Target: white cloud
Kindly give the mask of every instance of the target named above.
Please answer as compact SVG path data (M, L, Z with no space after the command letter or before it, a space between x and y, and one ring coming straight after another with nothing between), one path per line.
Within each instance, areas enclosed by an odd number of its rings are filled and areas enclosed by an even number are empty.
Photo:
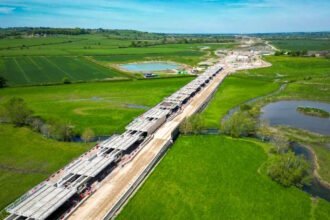
M9 14L15 10L15 8L13 7L0 7L0 14Z

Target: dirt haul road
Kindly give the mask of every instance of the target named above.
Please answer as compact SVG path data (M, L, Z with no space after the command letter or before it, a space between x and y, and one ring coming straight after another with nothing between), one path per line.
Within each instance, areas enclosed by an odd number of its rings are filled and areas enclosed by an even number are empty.
M107 214L118 202L122 197L138 179L138 178L148 166L154 160L157 155L168 142L171 141L171 134L185 118L191 116L202 107L212 95L223 80L232 70L227 68L225 68L200 92L194 96L190 102L185 107L183 111L171 120L166 122L155 132L152 140L144 146L140 152L135 157L135 158L123 167L119 166L112 171L100 184L97 191L89 198L69 216L69 219L74 220L99 220L104 219Z

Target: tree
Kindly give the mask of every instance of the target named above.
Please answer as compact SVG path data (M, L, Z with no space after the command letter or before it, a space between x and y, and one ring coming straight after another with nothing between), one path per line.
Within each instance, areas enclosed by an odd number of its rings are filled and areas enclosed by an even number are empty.
M39 117L35 116L30 116L32 117L28 117L26 123L31 127L33 131L39 132L41 131L41 127L44 125L44 121Z
M282 55L280 51L276 51L274 55L277 56L278 56Z
M261 121L258 126L256 134L258 138L259 138L263 141L268 141L270 140L273 133L272 132L269 126L268 122L264 121Z
M285 136L279 133L276 133L271 136L270 141L270 142L276 147L272 149L273 153L277 153L279 154L288 152L289 148L289 139Z
M256 121L248 112L244 112L240 111L239 112L235 112L231 117L224 122L222 123L221 128L224 133L229 135L233 137L249 136L255 133L256 125Z
M184 120L180 126L179 130L180 130L181 133L186 134L196 134L200 132L204 126L204 121L200 114L196 114L194 115L189 117Z
M286 187L293 186L301 187L304 185L309 183L311 178L310 171L310 167L307 161L303 157L299 156L295 156L293 152L288 152L288 153L277 155L271 159L268 165L267 170L267 174L275 181Z
M8 116L9 120L17 126L22 126L26 124L26 121L29 116L32 115L33 112L28 108L26 104L22 98L13 97L5 104L5 108L7 116Z
M63 81L63 84L71 84L71 80L67 77L64 77L62 81Z
M192 125L188 119L188 118L186 119L181 123L179 128L180 132L180 133L185 134L193 133L192 132L193 130Z
M4 77L0 76L0 88L3 88L7 86L7 81Z
M44 124L40 127L40 131L45 137L50 138L52 129L51 127L52 126L48 124Z
M192 123L193 133L198 133L203 129L204 125L204 121L200 114L196 114L192 116L189 118L191 125Z
M73 126L69 124L67 124L55 123L51 125L51 137L52 137L58 140L65 141L70 141L73 136Z
M6 122L8 123L9 121L6 109L2 106L0 106L0 123L6 123Z
M91 129L90 128L86 128L82 134L81 139L82 137L82 139L85 143L91 141L95 136L94 131Z
M304 56L308 55L308 51L306 50L302 50L301 53L302 56Z
M250 105L246 104L242 104L241 106L240 104L240 110L243 111L247 111L251 110L252 107Z
M137 47L137 43L134 41L132 41L130 46L133 47Z

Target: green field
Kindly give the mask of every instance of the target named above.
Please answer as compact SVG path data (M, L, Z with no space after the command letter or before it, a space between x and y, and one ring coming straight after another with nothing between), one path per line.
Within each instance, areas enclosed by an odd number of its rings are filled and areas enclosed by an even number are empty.
M256 97L265 95L274 91L279 87L279 84L265 81L261 80L257 80L250 78L240 78L233 75L225 79L224 83L222 84L210 103L201 115L205 118L205 126L210 128L219 128L221 120L229 110L251 99Z
M0 89L0 106L6 102L10 97L20 97L24 99L29 107L38 115L47 120L52 120L61 121L64 123L69 123L75 126L74 130L80 133L85 128L89 127L93 129L97 135L108 135L115 132L122 132L127 124L137 116L143 113L147 109L152 107L162 100L164 97L169 95L193 79L192 77L182 77L176 78L145 80L91 83L51 86L23 87Z
M62 35L57 37L55 36L35 38L7 39L0 39L0 56L6 56L49 55L83 55L90 51L94 51L94 53L101 52L106 50L113 49L121 47L126 47L130 45L131 41L122 39L109 39L108 37L101 34L90 34L86 35L72 36L68 36Z
M143 61L166 60L165 61L169 60L178 62L190 65L192 65L196 64L201 61L201 57L205 54L203 52L197 51L185 51L173 52L163 53L155 51L155 53L133 54L122 54L106 56L93 56L93 59L106 63L114 63L116 64L132 62Z
M14 56L57 55L61 55L68 56L73 55L77 56L123 54L133 54L170 53L186 51L194 51L198 50L202 47L207 46L211 48L226 48L235 46L235 43L200 43L178 44L170 44L158 45L143 47L130 47L132 40L110 38L106 35L98 34L87 34L89 35L69 36L50 37L40 38L7 39L0 39L0 56Z
M330 152L329 148L326 147L328 146L324 146L316 144L312 144L310 145L317 156L319 166L319 170L318 171L321 177L328 182L330 182L330 169L329 171L330 163Z
M307 100L313 100L326 102L330 102L329 89L330 91L330 60L322 58L277 57L277 56L264 57L267 61L272 63L272 67L266 68L242 71L228 77L220 87L218 91L209 105L202 114L205 120L205 127L218 128L223 117L229 110L253 98L265 95L274 91L282 84L287 83L285 89L273 96L271 100L286 100L290 99ZM322 178L328 182L330 179L329 167L330 159L330 151L326 147L323 139L319 137L306 138L305 134L297 131L294 135L297 140L313 149L317 156L320 167L319 172Z
M240 71L228 77L220 87L212 101L202 114L206 121L206 127L218 127L221 119L229 110L249 100L257 97L266 95L278 89L280 84L288 83L287 88L276 96L280 99L304 99L330 101L329 95L324 91L328 91L330 85L328 80L330 76L330 60L322 58L308 58L271 56L264 59L273 64L271 67L251 70Z
M288 83L287 88L277 95L277 99L300 99L317 100L330 102L330 96L326 93L330 88L330 83L329 79L330 75L330 60L323 58L307 58L278 56L280 57L275 56L265 57L267 61L273 63L272 67L238 72L237 76L252 79L250 78L281 83Z
M118 219L326 219L330 210L330 203L323 201L315 205L307 194L295 188L285 188L272 181L259 169L268 158L261 146L267 149L268 146L255 141L234 139L221 136L184 136L179 138L166 156L119 215Z
M267 56L269 57L264 57L266 61L272 63L272 67L250 70L240 71L240 76L251 77L258 79L271 81L286 82L304 80L309 77L314 80L316 79L327 80L330 74L330 59L321 58L299 57L275 56Z
M330 39L279 39L275 40L271 40L272 44L279 49L285 50L298 51L306 50L310 51L314 51L329 50L330 48Z
M75 130L79 132L88 127L93 129L97 135L108 135L115 132L122 132L124 128L131 120L159 102L165 96L169 95L192 79L191 77L183 77L179 78L108 82L64 85L54 86L21 87L0 89L0 106L4 103L11 97L22 97L27 102L28 106L34 110L36 115L39 115L46 119L67 122L75 126ZM0 125L0 143L5 143L0 150L0 184L3 190L0 196L0 210L10 203L16 198L66 164L71 160L87 150L89 145L67 143L54 141L50 139L43 138L40 134L33 132L28 128L15 128L9 125Z
M54 46L63 44L72 43L78 42L84 40L83 38L79 37L66 36L62 35L64 36L53 37L27 38L19 38L17 39L13 38L9 38L1 39L0 42L0 50L3 51L8 51L14 49L21 49L26 48L24 49L45 46Z
M0 141L1 145L0 152L0 183L1 187L0 200L0 210L1 210L15 199L40 182L48 177L52 173L56 171L65 165L71 160L86 151L90 146L80 144L57 142L43 137L27 128L14 128L9 125L0 125Z
M214 51L218 48L232 48L237 44L231 43L212 43L172 44L158 45L143 47L130 47L132 40L120 39L112 39L105 35L99 34L89 34L87 35L31 38L13 39L0 39L0 76L5 77L8 81L8 85L29 85L34 84L57 83L62 82L64 77L69 78L72 82L79 81L102 80L113 78L118 78L127 77L127 74L113 68L114 64L124 63L136 61L161 60L168 60L190 65L195 65L207 57L211 57ZM207 50L200 50L207 45Z
M47 83L62 82L63 78L67 78L74 82L74 81L78 81L99 80L123 76L119 71L112 69L108 69L89 61L82 57L72 57L54 56L50 57L44 56L25 56L23 57L10 57L0 58L0 75L4 77L8 80L9 85L38 84Z
M305 193L295 188L284 188L272 181L259 169L267 159L265 151L270 146L248 139L233 139L221 136L181 136L168 154L137 193L120 214L119 219L321 219L328 219L330 210L330 204L322 200L313 200ZM138 48L129 47L133 40L121 39L113 39L101 34L49 37L44 38L0 39L0 75L8 79L9 85L24 85L62 82L64 76L75 82L122 78L128 75L113 68L116 64L140 61L157 60L169 60L189 65L195 65L199 62L213 56L212 53L219 48L231 48L236 45L232 43L206 43L157 45ZM108 135L122 132L129 122L193 79L191 76L165 79L80 83L68 85L38 86L5 88L0 90L0 113L2 105L12 97L22 97L34 113L47 120L53 120L73 125L75 132L80 133L86 128L92 128L96 135ZM226 78L213 99L202 115L206 122L206 127L219 127L221 118L231 109L253 98L266 95L278 89L281 84L288 83L285 90L276 95L276 99L306 99L330 102L329 90L330 80L330 59L274 56L264 58L274 65L269 68L241 71ZM87 145L58 142L45 138L27 128L15 128L9 125L0 125L0 167L0 181L3 191L0 196L0 210L14 199L89 148ZM296 50L321 50L329 47L329 41L290 41L271 42L281 49ZM320 145L312 146L319 159L321 177L329 178L329 150ZM209 49L201 51L206 45Z

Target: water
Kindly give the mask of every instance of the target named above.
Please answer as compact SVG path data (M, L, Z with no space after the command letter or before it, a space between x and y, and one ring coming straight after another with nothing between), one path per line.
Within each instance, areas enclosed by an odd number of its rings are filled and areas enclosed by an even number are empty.
M177 69L181 66L179 65L174 63L164 62L146 62L144 63L134 63L124 64L120 65L120 67L128 71L139 72L145 72L162 71L176 69Z
M279 88L279 89L275 91L264 96L260 96L249 100L244 103L244 104L251 105L256 102L267 97L271 97L271 96L279 94L282 91L286 88L287 84L282 84ZM226 121L228 119L236 112L240 110L240 105L237 106L233 108L223 117L222 121Z
M124 105L128 108L134 109L138 109L149 110L150 108L150 107L142 105L130 104L129 104Z
M100 142L105 140L111 137L112 136L108 136L104 135L105 136L96 136L91 140L88 142ZM74 136L71 140L71 142L79 142L77 143L81 142L85 142L84 141L81 137L82 136Z
M207 128L209 129L204 129L199 132L200 135L218 135L220 134L220 130L216 128Z
M328 201L330 201L330 189L325 186L315 177L313 177L313 178L310 185L307 185L303 186L303 190L313 196L316 196L324 199ZM291 149L293 150L296 155L300 155L304 156L309 163L310 163L314 170L315 168L315 164L313 155L311 151L307 148L300 145L296 143L292 143L291 145Z
M267 105L261 109L262 113L259 119L268 121L272 125L286 125L291 127L298 128L306 130L324 135L330 135L330 118L321 118L313 116L305 115L296 111L297 107L301 106L306 107L312 107L322 109L330 112L330 104L326 103L311 101L279 101L277 102L271 103Z

